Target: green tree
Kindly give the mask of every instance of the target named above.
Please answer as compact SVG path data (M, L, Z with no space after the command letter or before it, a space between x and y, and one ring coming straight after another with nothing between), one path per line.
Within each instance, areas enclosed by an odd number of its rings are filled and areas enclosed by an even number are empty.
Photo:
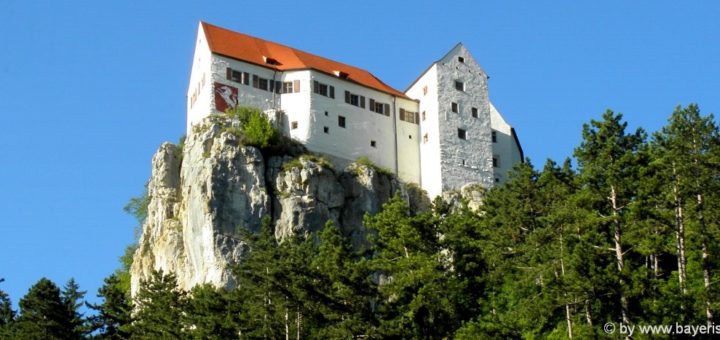
M72 316L68 313L68 309L66 304L61 297L60 289L51 281L45 278L41 278L36 284L31 287L26 295L19 300L20 314L16 321L15 326L14 333L16 337L26 339L74 339L73 335L74 331Z
M122 285L120 278L115 273L104 279L104 285L98 289L98 297L103 299L102 304L91 304L88 306L96 311L96 315L91 317L92 328L97 334L97 338L102 339L126 339L130 337L129 329L132 320L131 316L132 306L125 289Z
M240 319L241 311L239 299L233 299L230 292L216 288L210 285L198 285L190 292L183 323L188 327L187 335L196 339L230 339L237 338L240 331Z
M667 125L654 135L653 145L657 148L658 160L665 185L666 197L673 208L675 225L678 287L683 296L698 298L696 310L701 311L707 323L712 323L714 318L714 304L713 297L718 295L717 289L712 286L713 274L717 269L718 263L714 259L719 256L717 244L720 228L717 223L719 215L716 203L720 189L718 174L720 167L720 133L712 115L701 116L698 105L692 104L685 108L678 106L670 117Z
M316 310L321 314L316 325L318 329L310 336L320 338L351 338L363 336L373 336L377 325L374 318L371 301L376 298L377 285L371 280L372 273L367 261L353 251L348 239L342 235L341 231L332 221L328 221L323 229L318 235L319 242L314 252L309 268L314 272L313 276L314 280L308 287L313 287L306 293L309 299L321 302L321 306Z
M583 126L582 142L575 152L579 167L582 190L588 209L599 216L596 220L598 229L603 232L609 244L615 259L617 290L621 320L624 324L631 324L630 303L629 299L633 289L633 282L630 282L634 268L628 259L632 255L626 253L633 250L629 245L635 240L627 240L628 236L635 234L633 221L629 217L628 212L633 204L637 193L637 183L641 180L638 176L644 160L639 151L647 136L641 128L632 133L626 133L627 123L622 121L622 115L607 110L600 121L593 120ZM607 247L603 244L596 244L600 247Z
M177 282L174 274L165 274L161 271L154 271L147 281L142 281L135 299L136 308L133 322L130 327L133 338L146 339L177 339L183 337L184 326L181 322L183 317L186 303L186 294L177 288Z
M70 319L70 326L72 330L71 334L68 334L69 337L77 339L83 338L90 330L88 322L83 313L80 312L80 308L85 304L84 298L87 291L81 291L79 286L75 280L72 277L63 288L61 292L61 298L65 306L67 314Z
M1 290L0 291L0 337L4 338L10 336L10 331L13 325L15 317L15 313L12 308L12 304L8 294ZM0 277L0 284L5 280Z
M440 242L440 234L436 217L431 212L414 215L410 213L406 203L397 195L384 205L381 212L373 216L366 216L364 225L376 236L372 238L374 254L372 261L373 268L379 273L379 287L378 316L380 320L378 331L382 337L440 338L446 335L459 324L454 302L445 293L454 289L445 269Z

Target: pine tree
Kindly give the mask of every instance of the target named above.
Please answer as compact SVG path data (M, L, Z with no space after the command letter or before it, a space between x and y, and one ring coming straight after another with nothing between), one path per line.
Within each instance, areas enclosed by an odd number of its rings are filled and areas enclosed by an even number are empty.
M699 297L706 322L712 323L714 317L713 296L717 295L717 290L712 285L712 274L718 265L713 260L718 254L716 246L718 239L717 209L713 209L720 187L718 180L718 171L720 167L720 134L712 116L701 117L698 105L692 104L685 108L677 107L670 118L667 126L654 135L654 145L658 148L659 160L667 184L666 191L671 199L675 214L676 245L678 264L677 276L679 289L683 295L687 295L692 288L696 293L691 295ZM689 264L693 259L697 265ZM690 270L697 267L697 271Z
M161 271L154 271L147 281L142 282L135 299L136 307L134 319L130 328L133 338L146 339L175 339L183 337L184 326L181 322L184 313L186 301L185 293L178 289L175 274L165 274Z
M379 274L379 290L381 298L378 309L380 324L378 331L383 337L437 338L447 334L458 326L459 322L453 301L444 293L455 289L444 268L442 260L438 222L432 213L410 214L407 204L397 195L384 205L381 212L373 216L366 216L364 224L376 236L372 239L374 254L372 261L374 268Z
M278 248L278 244L273 233L269 217L264 217L261 226L259 233L243 235L248 243L249 253L245 259L240 263L234 271L234 275L238 281L238 287L231 297L241 303L241 332L244 337L255 338L282 338L285 328L284 315L285 310L282 305L285 300L285 296L279 292L279 287L284 286L276 281L281 274L280 254Z
M628 123L622 121L622 115L607 110L600 121L591 120L591 123L583 126L583 142L574 152L578 162L582 187L590 210L600 216L598 227L605 232L611 244L610 248L614 254L617 277L617 293L619 301L621 320L624 324L631 324L629 296L633 288L630 280L633 269L627 255L629 240L622 238L633 234L633 224L628 218L628 211L637 192L638 175L642 160L638 153L645 140L645 132L641 129L629 134L625 132ZM605 247L601 243L598 247Z
M66 304L61 297L60 290L53 282L45 278L43 278L30 288L28 292L19 302L20 314L16 321L15 326L14 333L16 337L26 339L74 339L73 335L74 331L73 325L73 321L70 315Z
M70 319L70 326L73 332L67 335L72 338L79 339L84 338L85 335L89 333L90 329L88 322L83 313L80 313L79 309L85 304L84 299L86 291L81 291L79 286L75 280L72 277L67 283L61 292L61 297L66 309L68 316Z
M10 331L13 326L15 317L15 313L12 308L12 304L8 294L1 290L0 291L0 338L10 338ZM0 278L0 283L4 282L4 278Z
M91 319L92 329L97 332L97 338L102 339L126 339L130 337L129 329L131 322L131 317L132 307L120 280L116 274L112 274L104 280L104 285L98 289L98 297L103 299L102 304L92 304L88 306L98 312Z
M210 285L200 285L193 288L190 292L183 323L188 328L187 335L196 339L232 339L237 338L240 331L240 315L241 311L239 301L230 298L230 294L223 289L219 289Z
M315 281L309 297L321 297L322 305L319 309L321 315L319 319L318 330L313 333L311 337L324 338L341 338L372 337L377 326L374 319L371 300L375 298L377 286L371 279L372 273L366 261L353 252L351 245L332 221L328 221L323 229L318 235L319 243L312 257L310 268L314 273Z

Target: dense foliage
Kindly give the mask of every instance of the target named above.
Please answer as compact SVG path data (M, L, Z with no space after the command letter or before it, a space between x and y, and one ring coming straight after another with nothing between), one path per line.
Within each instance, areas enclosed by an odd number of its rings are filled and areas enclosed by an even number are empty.
M116 273L108 278L98 294L105 302L92 307L97 312L87 318L78 312L83 293L72 280L63 291L43 278L20 300L20 313L13 312L7 295L0 291L0 334L43 334L51 338L74 338L91 335L102 338L191 338L214 339L243 338L283 339L366 338L420 339L547 338L595 338L604 336L603 324L704 324L714 322L720 301L718 289L720 246L720 134L712 116L702 116L696 105L675 109L666 126L649 137L643 130L629 131L620 114L609 111L583 127L582 142L575 152L576 170L568 159L561 164L548 160L540 170L528 162L516 166L508 182L489 191L479 212L435 200L433 211L412 211L399 195L390 200L378 214L364 218L371 247L363 252L354 251L340 227L329 222L315 236L276 240L268 217L258 233L244 235L251 250L247 259L236 267L239 289L225 291L202 285L186 293L177 289L174 275L156 272L149 281L143 283L135 299L135 313Z

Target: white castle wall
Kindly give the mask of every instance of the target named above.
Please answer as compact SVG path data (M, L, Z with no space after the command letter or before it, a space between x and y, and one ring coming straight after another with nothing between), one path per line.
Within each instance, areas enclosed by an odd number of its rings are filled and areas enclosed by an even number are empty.
M439 110L437 80L437 65L433 65L406 91L406 95L419 101L419 110L421 118L419 135L420 169L420 184L428 193L431 198L442 193L442 185L443 175L441 171L440 145Z
M186 129L189 134L192 125L199 121L204 117L208 115L212 102L212 81L211 62L212 54L205 39L205 35L202 29L202 25L200 25L196 42L187 95L186 99L187 115Z
M520 149L515 138L512 134L512 128L504 119L492 103L490 103L491 121L491 126L496 134L496 142L492 144L493 150L493 157L498 158L498 167L494 167L494 176L497 183L504 183L508 178L508 173L514 165L523 161Z
M336 161L352 161L364 155L376 164L396 172L402 180L420 184L432 198L447 190L459 189L467 183L479 183L486 187L506 180L509 169L522 160L520 148L512 134L511 128L489 102L486 74L461 43L440 60L432 65L406 92L410 99L396 97L316 70L303 70L282 72L211 53L200 25L188 90L188 116L187 129L211 113L217 113L214 83L230 86L237 89L237 102L242 106L253 106L265 110L280 109L285 113L281 128L292 138L306 145L309 150L326 154ZM286 82L299 81L300 88L298 92L283 94L257 89L252 86L252 75L275 81ZM314 80L334 87L335 99L313 93ZM227 67L250 74L249 84L227 80ZM378 102L389 104L391 111L389 116L370 111L369 102L371 98ZM365 97L365 109L345 102L345 91ZM400 120L400 108L410 112L418 112L420 125ZM466 130L466 139L458 138L458 128ZM463 82L464 90L457 90L454 83L458 80ZM491 129L496 129L497 143L491 141ZM451 112L452 102L458 103L458 113ZM345 117L345 128L339 126L339 116ZM493 168L493 155L499 160L498 168ZM472 116L472 107L477 108L477 117Z

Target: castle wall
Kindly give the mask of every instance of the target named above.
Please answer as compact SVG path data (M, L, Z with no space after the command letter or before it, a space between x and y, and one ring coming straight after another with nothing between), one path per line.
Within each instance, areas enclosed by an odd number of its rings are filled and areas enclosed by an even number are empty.
M204 117L207 116L212 104L212 84L211 61L212 55L208 45L201 24L199 27L196 43L186 99L187 115L186 127L188 135L192 125L199 121Z
M419 150L420 154L420 184L428 193L431 198L442 193L442 182L443 176L441 169L440 139L438 89L437 78L437 67L433 65L410 87L406 93L410 97L419 101L418 111L420 112Z
M522 156L520 148L513 134L512 128L503 118L491 102L490 104L491 120L491 129L495 132L496 140L492 145L493 149L493 157L497 159L497 165L494 169L494 176L496 183L504 183L508 178L508 174L515 164L522 162Z
M396 171L396 156L395 135L392 110L394 96L370 89L317 71L311 71L313 80L334 88L334 98L314 93L311 94L311 107L309 118L311 127L306 146L311 150L350 160L365 156L379 166ZM389 104L391 112L387 115L374 112L369 109L370 98L379 103ZM349 91L353 95L364 97L364 107L356 106L345 102L345 91ZM344 118L345 127L340 126L340 117ZM408 167L418 167L416 163ZM404 105L411 106L412 104L405 103Z
M398 152L397 151L398 171L398 175L402 181L420 184L421 173L421 167L420 144L421 140L420 127L418 120L420 118L419 103L416 101L403 98L396 98L395 120L396 124ZM401 119L400 114L402 108L406 113L411 112L413 116L413 122Z

